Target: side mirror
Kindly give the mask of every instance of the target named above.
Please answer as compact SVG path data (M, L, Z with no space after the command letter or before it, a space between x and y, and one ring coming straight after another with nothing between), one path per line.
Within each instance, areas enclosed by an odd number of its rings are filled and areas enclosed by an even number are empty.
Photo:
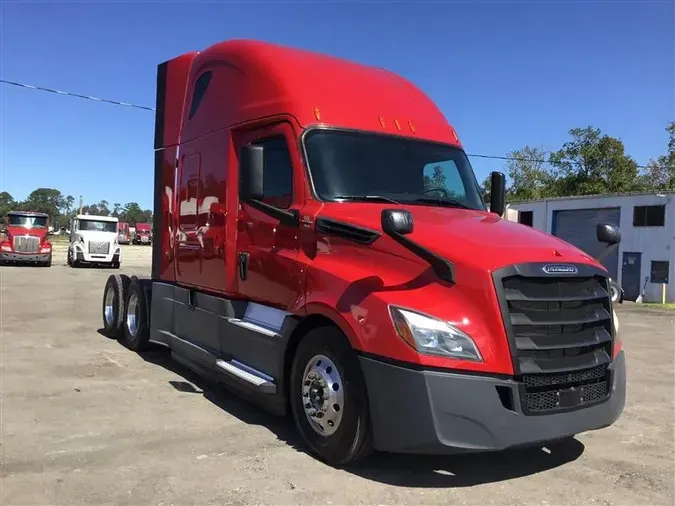
M502 216L505 210L505 176L502 172L491 172L490 212Z
M260 200L263 196L263 177L264 157L263 146L258 146L246 145L241 148L239 164L240 172L239 176L240 178L240 199L243 201Z
M403 210L383 209L381 215L381 225L384 232L389 235L393 234L407 235L413 232L414 226L413 217L409 211Z
M596 235L599 242L606 243L609 245L618 244L621 240L621 234L619 228L615 225L604 223L599 223L596 228Z

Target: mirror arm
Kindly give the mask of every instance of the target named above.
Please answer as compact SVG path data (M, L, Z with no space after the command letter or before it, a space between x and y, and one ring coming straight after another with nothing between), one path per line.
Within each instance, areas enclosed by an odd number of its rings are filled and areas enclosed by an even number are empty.
M291 227L299 227L299 213L297 209L289 210L280 209L256 199L252 199L245 202L250 206L268 215L269 216L279 220L281 224Z
M385 231L392 239L411 252L431 265L434 272L439 278L452 284L455 284L455 280L454 265L450 262L411 240L399 233L393 231L389 232Z
M600 263L604 259L619 246L619 243L609 244L596 258L596 261Z

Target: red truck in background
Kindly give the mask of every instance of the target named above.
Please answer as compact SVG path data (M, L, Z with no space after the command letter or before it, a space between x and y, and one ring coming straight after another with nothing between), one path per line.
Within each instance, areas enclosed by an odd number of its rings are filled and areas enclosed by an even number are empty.
M135 233L133 241L134 244L151 244L152 240L151 223L137 223L135 227Z
M5 218L5 238L0 244L0 263L23 263L36 264L47 267L52 266L52 245L48 238L49 228L49 218L47 214L36 212L10 211Z
M131 241L130 223L126 222L118 222L117 229L118 227L118 244L129 244Z
M624 409L626 381L624 352L617 334L606 269L586 253L550 235L503 219L505 175L493 172L490 208L483 202L474 172L457 134L434 103L413 84L394 73L311 52L261 42L236 40L218 43L201 52L185 53L158 66L155 135L154 235L151 279L111 275L104 288L102 311L105 330L138 352L153 342L168 347L176 360L198 373L221 382L277 415L291 414L303 439L316 456L331 465L345 465L376 450L431 454L490 451L549 442L613 424ZM598 223L598 240L614 246L620 241L619 229Z

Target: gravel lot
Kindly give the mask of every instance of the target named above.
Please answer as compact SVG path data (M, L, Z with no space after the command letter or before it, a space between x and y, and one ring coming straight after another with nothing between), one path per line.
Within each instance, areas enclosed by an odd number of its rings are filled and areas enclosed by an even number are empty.
M0 267L0 361L2 477L0 501L1 505L96 504L182 505L193 504L297 504L318 505L389 504L562 505L585 504L616 505L672 505L675 470L673 452L675 314L620 306L621 329L628 355L629 399L623 417L611 428L584 435L562 446L485 456L438 458L380 455L349 471L329 468L304 453L290 420L278 419L197 378L169 360L167 353L159 349L139 357L96 331L101 327L101 298L105 280L112 271L104 269L69 269L65 264L65 248L60 245L52 268ZM150 274L150 247L127 246L121 272Z

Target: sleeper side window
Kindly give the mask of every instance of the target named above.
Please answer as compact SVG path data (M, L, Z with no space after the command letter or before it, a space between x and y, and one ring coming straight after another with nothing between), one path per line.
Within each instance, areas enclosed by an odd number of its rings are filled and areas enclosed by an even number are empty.
M292 202L293 184L293 173L292 162L286 139L282 136L269 138L260 140L253 144L264 147L263 190L263 202L279 208L289 208Z
M199 76L195 83L193 94L188 115L188 120L192 119L196 113L205 95L212 77L212 71L206 71Z

